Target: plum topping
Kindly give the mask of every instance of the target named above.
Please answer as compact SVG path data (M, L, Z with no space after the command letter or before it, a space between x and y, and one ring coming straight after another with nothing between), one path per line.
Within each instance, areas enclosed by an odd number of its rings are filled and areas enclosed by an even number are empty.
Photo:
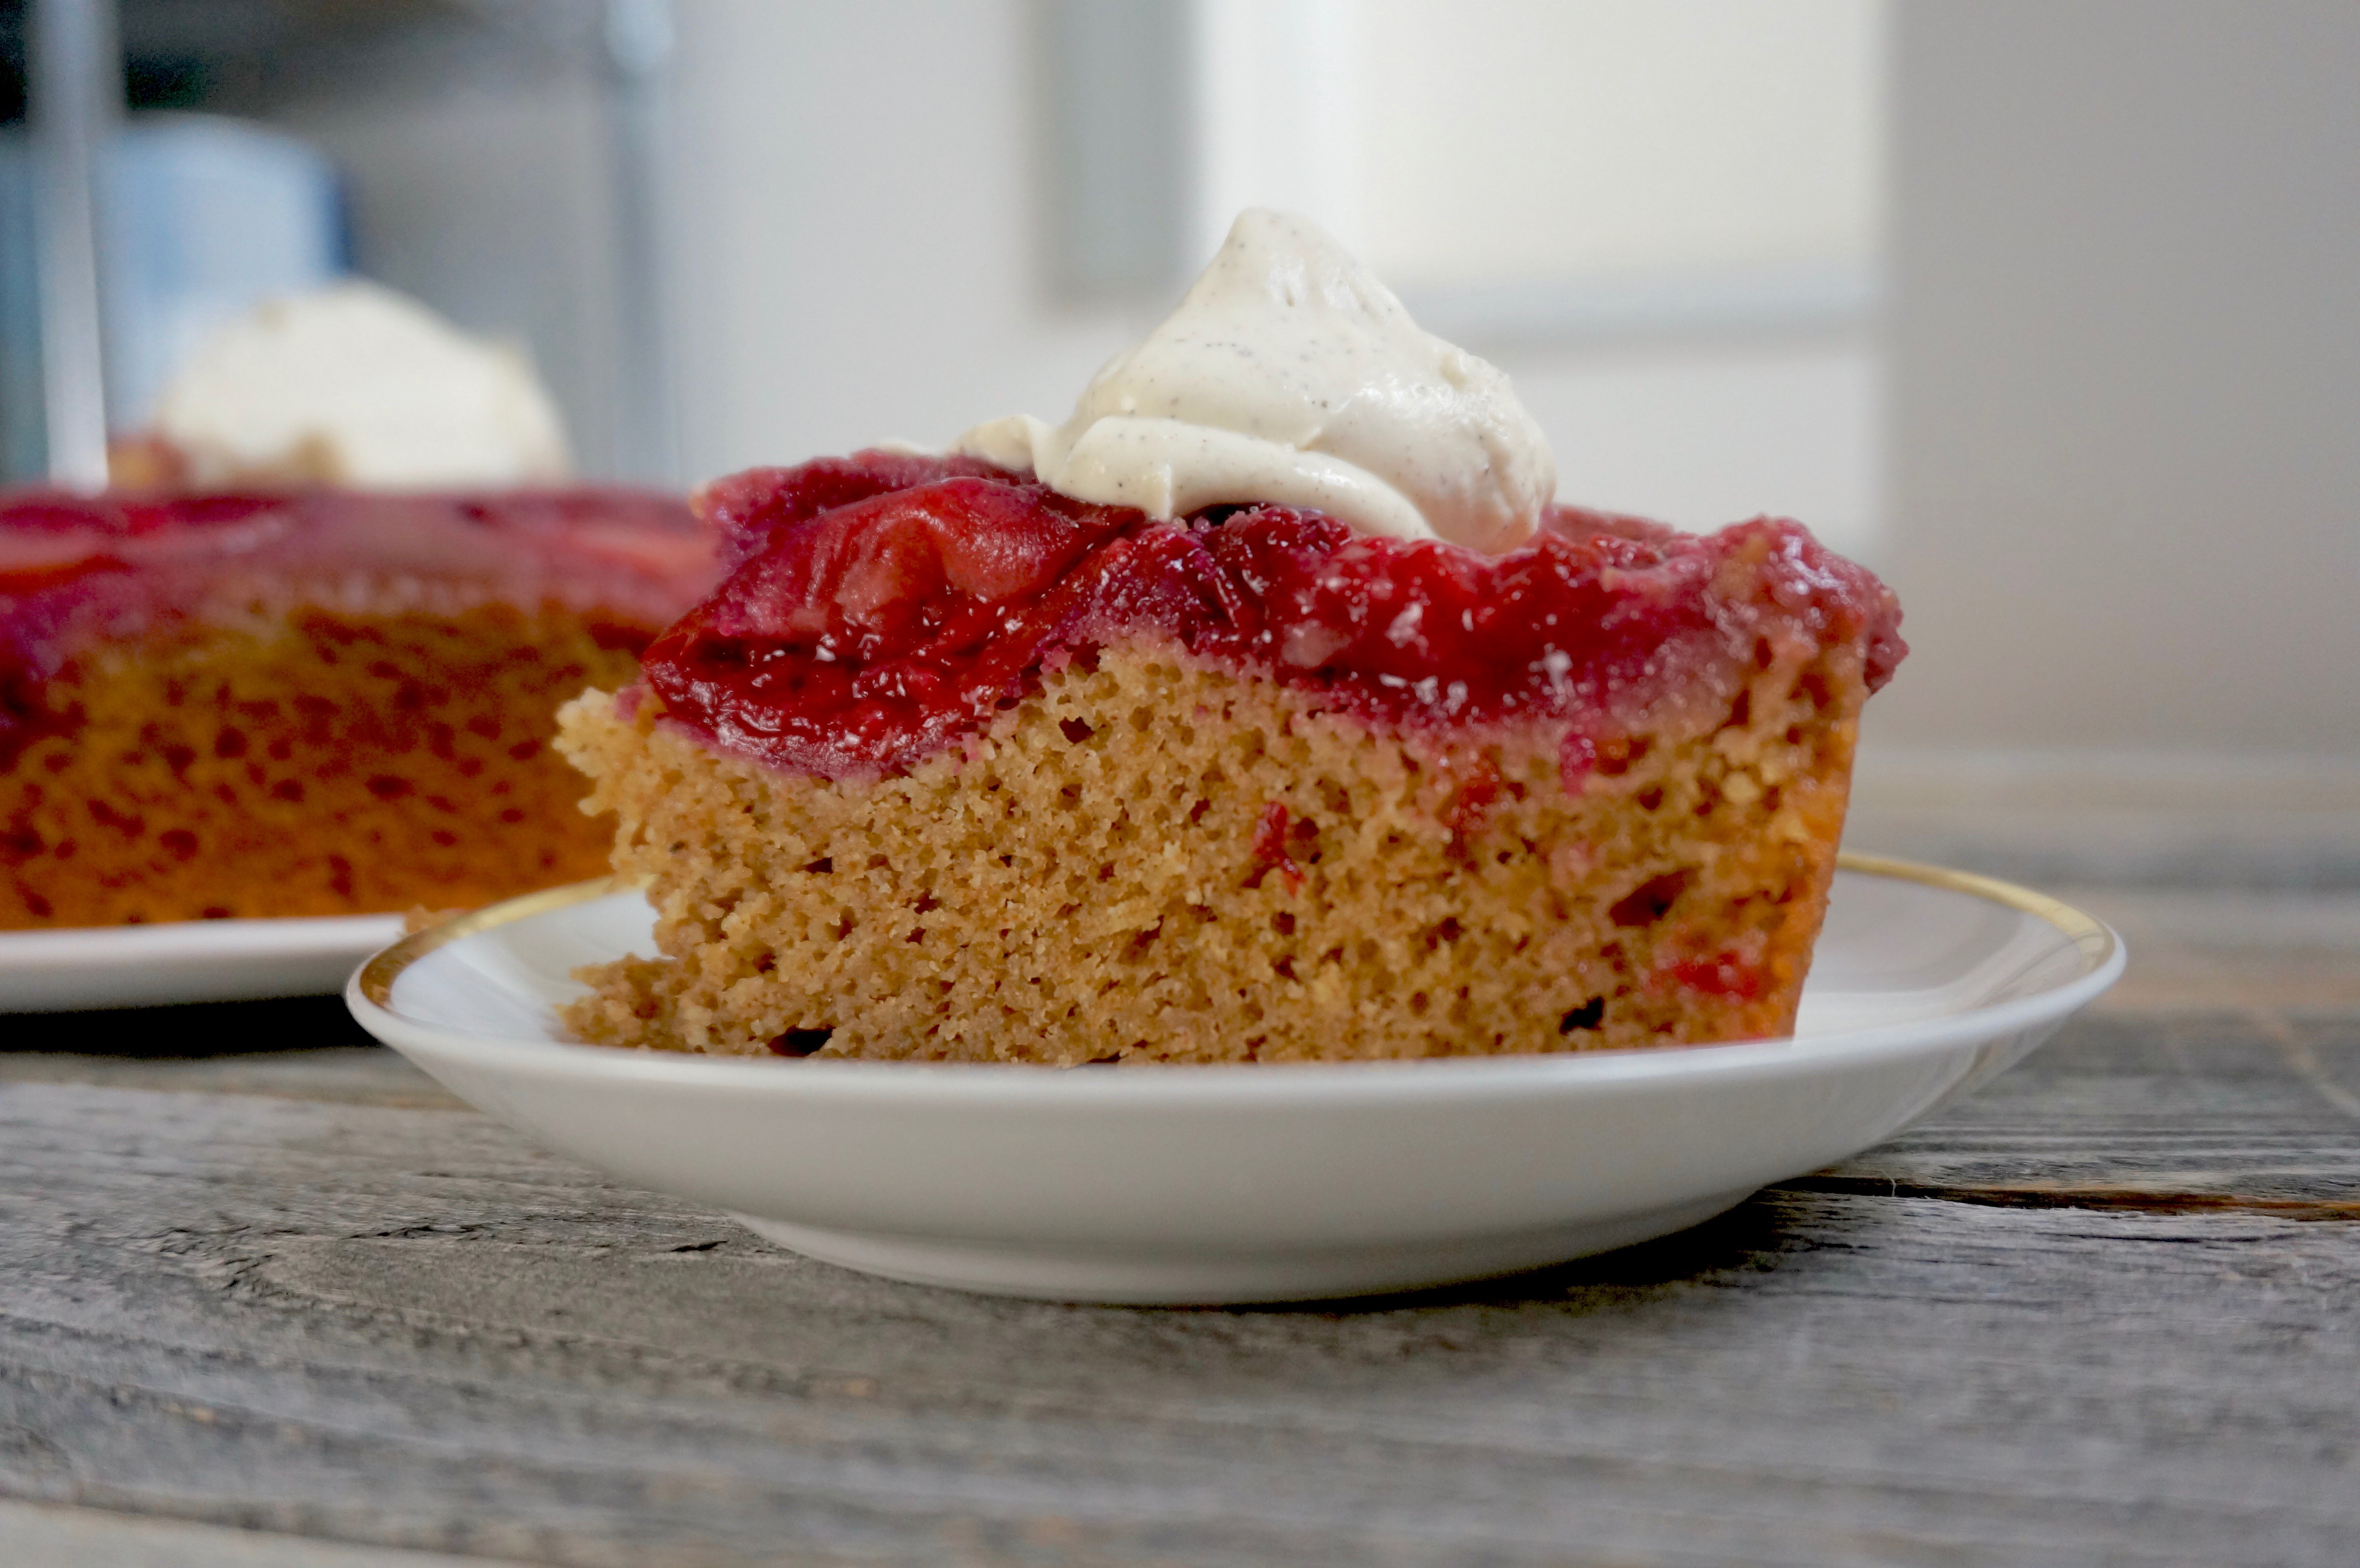
M1330 516L1281 507L1219 507L1174 524L1069 499L1019 475L965 460L872 452L783 470L755 470L707 486L703 506L748 552L732 578L649 648L645 677L671 717L712 744L775 767L836 779L899 773L1020 701L1045 666L1142 634L1178 642L1193 656L1255 670L1371 723L1411 727L1483 724L1535 716L1569 721L1586 759L1609 746L1618 698L1753 659L1758 638L1863 639L1870 687L1882 685L1903 652L1893 596L1869 572L1826 551L1797 523L1763 518L1698 537L1633 519L1559 506L1534 544L1491 558L1452 544L1363 536Z

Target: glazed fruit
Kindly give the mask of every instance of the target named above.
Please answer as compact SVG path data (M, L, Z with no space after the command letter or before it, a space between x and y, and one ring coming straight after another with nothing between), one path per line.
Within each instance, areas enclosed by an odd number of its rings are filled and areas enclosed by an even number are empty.
M672 717L727 752L835 779L900 772L1017 699L1040 667L1104 641L1145 631L1171 638L1195 658L1251 670L1373 723L1399 726L1477 726L1531 717L1567 721L1568 766L1582 766L1664 691L1701 687L1730 697L1762 638L1865 639L1868 689L1888 681L1902 650L1892 596L1870 573L1820 548L1797 524L1763 519L1700 538L1632 519L1558 506L1532 546L1491 558L1448 544L1361 536L1328 516L1276 507L1223 507L1166 525L1131 510L1089 506L971 461L864 452L856 458L738 476L719 492L748 561L718 593L662 636L647 655L648 684Z

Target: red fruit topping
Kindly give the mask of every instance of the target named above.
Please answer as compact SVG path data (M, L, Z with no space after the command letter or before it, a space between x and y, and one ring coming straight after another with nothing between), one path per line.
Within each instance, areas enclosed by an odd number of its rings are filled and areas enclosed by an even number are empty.
M771 765L836 779L901 771L1018 700L1045 663L1136 632L1175 638L1196 656L1253 669L1375 724L1459 726L1531 716L1568 720L1568 770L1620 771L1612 702L1753 659L1758 639L1865 640L1870 687L1882 685L1903 653L1893 597L1870 573L1822 550L1798 524L1762 519L1699 538L1633 519L1558 507L1537 541L1496 558L1445 543L1360 536L1332 517L1279 507L1215 508L1180 524L1152 523L1137 511L1086 505L981 463L874 452L717 481L702 498L708 516L759 547L722 589L648 649L646 677L672 716L710 743Z
M1020 477L977 459L871 450L843 458L822 458L793 468L759 467L716 479L698 489L691 504L719 535L725 565L734 567L761 551L780 530L809 520L825 512L889 493L955 476L984 476L1011 481Z
M647 680L672 714L716 743L783 767L831 776L906 767L1012 696L1060 638L1069 639L1090 597L1091 573L1068 572L1094 546L1116 540L1139 514L1083 505L1031 485L960 476L895 491L781 527L769 548L740 568L721 591L665 632L645 655Z

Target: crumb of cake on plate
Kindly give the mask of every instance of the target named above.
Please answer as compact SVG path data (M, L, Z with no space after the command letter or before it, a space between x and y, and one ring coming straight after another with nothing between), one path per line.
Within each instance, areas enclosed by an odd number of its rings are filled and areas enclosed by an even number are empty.
M1095 381L1066 427L1020 419L978 429L948 457L882 451L717 481L699 499L740 563L727 583L649 648L641 682L569 705L558 744L595 781L587 808L619 813L615 866L648 877L661 953L596 966L567 1020L587 1040L702 1051L971 1062L1276 1062L1538 1052L1751 1038L1789 1031L1833 871L1861 705L1903 655L1891 593L1793 523L1762 518L1703 537L1552 503L1548 453L1496 370L1416 330L1389 294L1300 219L1250 212L1175 317Z

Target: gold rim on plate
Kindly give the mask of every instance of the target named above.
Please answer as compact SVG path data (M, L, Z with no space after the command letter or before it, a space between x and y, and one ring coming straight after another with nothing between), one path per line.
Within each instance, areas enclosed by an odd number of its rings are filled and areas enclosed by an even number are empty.
M2002 879L1896 858L1843 850L1837 857L1839 869L1906 880L1974 896L2027 913L2049 922L2073 942L2093 969L2109 960L2118 941L2111 928L2088 913L2047 895Z
M367 960L356 977L357 989L368 1001L391 1010L390 992L395 980L410 964L452 942L524 919L643 887L647 878L613 875L536 891L494 903L402 938Z
M612 875L523 895L495 903L403 938L368 960L356 977L357 990L369 1001L390 1011L392 986L401 972L421 957L462 938L533 916L643 887L646 878ZM2052 925L2075 943L2091 970L2103 965L2110 958L2117 940L2110 929L2092 916L2046 895L1997 878L1899 859L1847 851L1838 854L1838 869L1918 883L1985 899L2034 916Z

